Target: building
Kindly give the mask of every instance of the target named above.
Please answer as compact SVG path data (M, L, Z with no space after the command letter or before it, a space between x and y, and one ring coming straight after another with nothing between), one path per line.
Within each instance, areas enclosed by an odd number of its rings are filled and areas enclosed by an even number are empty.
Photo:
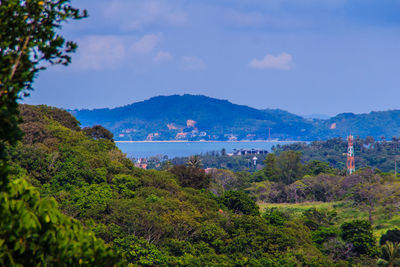
M234 149L233 154L233 155L237 156L238 155L261 155L268 154L268 151L264 149Z

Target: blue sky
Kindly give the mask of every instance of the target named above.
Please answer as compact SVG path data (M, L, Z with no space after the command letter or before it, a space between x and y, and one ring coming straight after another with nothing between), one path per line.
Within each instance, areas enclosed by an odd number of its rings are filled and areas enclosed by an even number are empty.
M88 108L115 107L146 99L152 96L189 93L206 95L258 108L280 108L300 115L316 113L332 115L343 112L361 113L376 110L400 109L400 0L201 0L79 0L72 3L88 10L90 18L65 25L62 34L79 43L79 50L73 57L73 63L68 67L55 67L40 74L35 89L25 102L33 104L45 104L66 108Z

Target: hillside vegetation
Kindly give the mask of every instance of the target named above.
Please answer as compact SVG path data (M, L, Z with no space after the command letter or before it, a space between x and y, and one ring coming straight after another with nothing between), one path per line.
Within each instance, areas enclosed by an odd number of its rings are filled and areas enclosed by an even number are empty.
M186 95L159 96L125 106L111 109L75 110L70 112L85 126L93 126L99 123L113 132L117 140L237 140L267 140L268 138L284 140L301 140L306 141L323 140L336 137L344 137L351 133L356 136L364 137L371 136L375 138L382 136L389 138L400 135L400 111L396 110L391 111L373 112L366 114L343 113L326 120L316 119L306 119L279 109L269 109L261 110L242 105L237 105L225 100L221 100L199 95Z
M395 225L399 182L391 176L378 174L368 170L351 176L340 176L338 171L321 162L302 164L298 153L291 151L283 152L278 156L269 153L265 161L265 168L253 174L244 172L236 173L225 170L215 170L207 175L193 158L187 165L165 166L163 171L137 169L115 145L110 135L104 134L106 130L99 126L92 130L79 128L77 120L68 113L51 107L22 105L20 109L24 119L21 128L26 130L23 142L8 149L13 180L24 177L38 189L42 197L55 199L63 213L80 221L88 232L92 231L110 247L123 265L130 263L136 266L172 265L185 266L203 265L210 266L361 266L374 266L381 252L377 242L377 226L385 231ZM329 203L329 209L317 205L297 213L264 203L299 203L314 201ZM340 213L350 204L369 215L343 217ZM390 219L380 216L382 210L391 215ZM254 200L260 201L261 209L257 206Z
M115 253L121 253L123 262L142 266L163 265L248 265L258 266L273 265L322 264L332 260L325 256L313 245L310 232L304 225L290 221L280 226L273 225L260 216L257 205L245 194L227 194L220 197L212 194L207 190L210 180L203 170L189 167L173 168L169 171L148 171L135 168L132 162L123 155L112 141L104 138L95 139L84 131L76 128L76 120L63 111L48 107L22 105L21 110L24 119L21 129L36 129L26 131L24 141L15 147L9 149L10 163L14 177L29 177L29 181L39 189L42 196L55 198L64 213L79 220L114 249Z
M373 137L369 136L363 139L358 137L354 139L354 150L356 166L357 169L361 169L367 167L380 170L385 172L394 171L396 158L400 153L400 139L397 137L392 137L390 140L382 139L375 140ZM302 161L305 162L312 160L316 160L328 162L330 166L339 169L346 169L346 155L342 154L347 151L347 140L340 138L334 138L324 141L315 141L308 144L306 143L295 143L281 146L280 144L272 149L274 153L279 154L285 151L296 151L301 153Z

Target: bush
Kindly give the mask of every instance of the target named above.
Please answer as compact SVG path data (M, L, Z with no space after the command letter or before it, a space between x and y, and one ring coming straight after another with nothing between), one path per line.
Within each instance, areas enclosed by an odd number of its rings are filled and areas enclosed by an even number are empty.
M397 229L393 229L389 230L384 234L382 236L379 243L381 244L379 245L385 245L387 241L389 241L395 243L399 243L400 241L400 230L396 228Z
M220 202L235 213L240 214L251 215L255 215L255 216L259 215L259 209L257 205L247 194L242 191L226 191L220 198Z
M262 216L262 217L266 219L269 224L277 226L283 226L286 221L288 220L287 216L276 208L269 208L271 209L266 209L266 210Z
M360 255L364 255L375 256L377 253L375 243L375 239L373 235L372 225L369 221L365 220L354 220L352 221L343 223L341 226L341 236L344 241L352 244L354 248L353 250L356 254Z
M179 165L171 168L169 171L177 177L178 179L179 184L183 187L191 187L197 189L208 188L210 184L210 176L203 171L205 170L194 167L187 167L183 165Z

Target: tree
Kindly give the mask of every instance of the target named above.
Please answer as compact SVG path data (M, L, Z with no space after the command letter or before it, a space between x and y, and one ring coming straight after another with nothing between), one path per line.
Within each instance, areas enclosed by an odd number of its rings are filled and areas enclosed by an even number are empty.
M376 175L371 176L373 177L368 177L368 173L366 178L370 181L365 181L363 178L363 182L356 186L353 194L352 195L355 204L359 206L363 207L368 210L370 224L373 224L373 219L372 214L379 202L383 198L382 194L383 190L383 186L380 182L380 177Z
M229 170L223 169L212 169L209 173L211 178L211 182L210 191L217 195L223 194L226 190L238 190L243 189L250 184L249 182L251 178L249 174L244 172L242 173L235 173Z
M375 239L373 233L372 226L370 222L365 220L354 220L352 221L343 223L341 226L341 236L344 241L353 245L354 252L360 255L365 254L363 255L375 256L376 254Z
M191 187L197 189L208 188L210 184L210 175L206 174L204 170L202 169L197 168L193 167L187 167L183 165L179 165L177 166L173 166L169 171L177 177L180 185L183 187Z
M326 174L336 174L334 169L330 167L328 163L317 160L310 160L304 167L304 173L312 176L316 176L323 173Z
M186 163L186 164L188 167L201 168L203 164L202 165L202 161L201 158L197 155L193 156L190 156L187 162Z
M69 0L31 0L27 1L19 0L1 0L0 5L0 266L38 266L49 265L68 266L87 265L110 266L117 262L117 256L90 232L84 230L81 224L63 215L58 209L54 200L41 199L37 190L31 186L23 179L10 180L9 171L7 165L6 146L13 145L21 138L22 134L18 126L18 100L22 93L25 97L28 90L32 89L34 80L40 70L44 70L49 65L59 64L68 65L70 61L70 53L74 52L77 47L75 43L67 41L57 32L62 23L66 21L86 17L86 12L72 7Z
M157 248L154 244L148 243L145 239L137 237L133 235L129 235L129 236L122 238L115 239L114 242L117 248L118 248L123 252L122 256L125 261L129 263L134 263L140 266L146 266L165 265L166 258Z
M263 170L258 173L255 174L256 178L255 180L258 181L267 180L274 181L278 181L279 177L279 171L277 163L278 158L275 154L269 153L266 157L264 161L265 167ZM259 173L262 173L261 177L257 178L258 175L259 177Z
M301 162L301 153L294 151L282 151L278 157L274 154L268 154L264 160L265 168L259 172L255 173L255 181L269 180L276 182L281 182L286 184L290 184L297 180L302 178L304 173L303 166Z
M258 206L247 194L242 191L226 191L220 198L220 202L226 206L229 209L233 210L235 213L249 215L259 215L259 210Z
M288 221L288 217L287 214L284 213L276 208L267 208L263 214L262 213L262 217L266 219L269 224L276 226L283 226L286 221Z
M21 93L26 96L28 90L33 89L33 82L39 71L46 69L47 66L58 64L68 65L71 59L70 54L76 50L77 46L74 42L67 41L60 35L57 32L63 22L73 19L80 19L87 16L86 10L82 11L73 7L69 4L70 0L41 1L37 0L24 1L20 0L2 0L0 4L0 105L0 156L4 159L4 149L7 142L13 144L20 139L22 134L18 127L18 105L17 101L20 97Z
M387 241L394 243L400 243L400 230L396 228L394 229L389 230L384 234L383 234L380 240L380 245L382 245L386 244Z
M102 240L96 238L92 232L88 231L77 221L66 216L60 212L54 199L43 199L39 196L39 192L23 179L16 179L9 183L0 195L0 266L76 266L80 265L93 266L111 266L118 262L118 254L105 246Z
M303 167L301 163L301 154L300 152L290 151L285 151L280 154L279 159L277 163L280 170L280 180L286 184L290 184L295 181L302 178L303 174Z
M98 139L106 139L112 141L114 141L113 138L114 137L112 133L101 125L96 125L92 127L86 127L82 129L85 133L87 135L97 140Z
M400 243L393 243L389 241L387 241L385 245L382 248L382 254L380 259L378 259L377 264L380 266L384 266L393 267L400 266Z

